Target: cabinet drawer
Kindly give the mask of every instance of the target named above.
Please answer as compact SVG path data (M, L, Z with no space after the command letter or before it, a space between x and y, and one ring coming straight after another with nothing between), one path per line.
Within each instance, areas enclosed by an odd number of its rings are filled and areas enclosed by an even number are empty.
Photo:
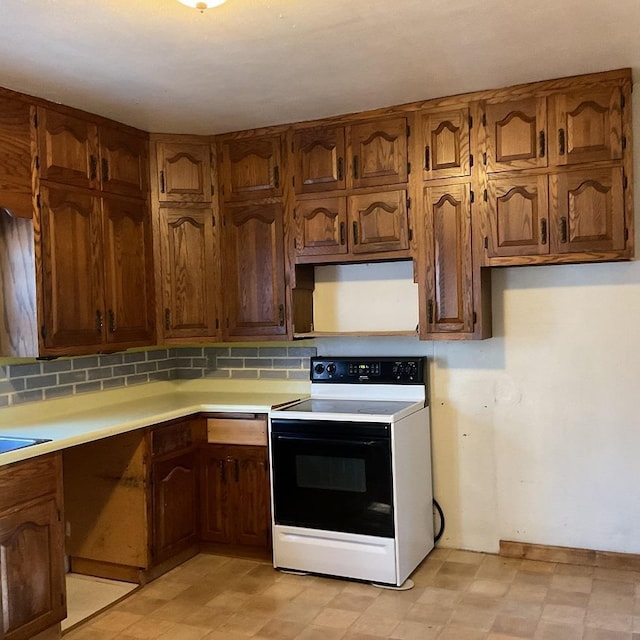
M267 423L266 419L209 419L207 422L207 441L210 443L233 444L267 446Z
M33 500L42 496L55 493L57 489L59 463L57 454L50 454L0 467L0 511L29 500Z
M188 448L193 444L192 426L190 421L187 421L154 428L151 430L151 449L153 457L176 451Z

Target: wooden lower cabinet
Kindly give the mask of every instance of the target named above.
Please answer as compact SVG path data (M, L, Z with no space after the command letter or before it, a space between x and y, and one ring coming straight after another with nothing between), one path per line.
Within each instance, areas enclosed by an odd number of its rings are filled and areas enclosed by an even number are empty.
M64 575L63 527L61 515L61 471L59 454L52 454L5 466L0 469L0 572L0 587L2 595L2 607L0 611L0 637L9 640L25 640L58 625L66 616L66 605Z
M201 514L202 518L201 535L203 540L217 543L266 549L270 547L268 458L266 447L258 446L208 444L201 451L201 487L202 491Z

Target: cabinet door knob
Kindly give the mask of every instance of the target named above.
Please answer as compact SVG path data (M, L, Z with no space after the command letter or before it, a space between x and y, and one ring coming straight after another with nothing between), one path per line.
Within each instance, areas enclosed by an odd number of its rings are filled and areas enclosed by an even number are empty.
M540 233L541 237L540 242L543 246L547 244L547 221L546 219L542 219L540 223Z
M353 158L353 178L357 180L359 177L359 157L360 156L356 155Z
M277 190L278 189L280 185L280 173L279 166L276 165L273 170L273 176L274 186Z
M225 460L219 460L219 464L220 478L221 482L224 483L226 482L225 464Z
M564 128L560 128L558 132L558 137L559 155L564 155L565 153L565 132Z
M95 180L97 176L97 160L96 156L92 154L89 158L89 164L90 180Z
M279 319L279 324L280 326L284 326L285 320L284 308L284 304L280 304L278 309Z
M160 171L160 191L161 193L165 193L165 176L164 171Z
M430 169L430 148L429 146L425 146L425 170L429 171Z
M434 320L434 301L429 299L428 304L428 324L433 324Z
M540 159L545 157L546 149L546 139L545 132L540 130L539 135L539 155Z
M96 331L99 335L100 334L102 333L103 325L103 315L101 311L97 309L96 314Z
M345 223L341 221L340 226L340 244L343 245L345 244Z
M355 221L353 223L353 237L354 243L355 245L359 244L358 223L359 222Z
M337 175L338 181L342 181L344 178L344 161L342 157L339 157L337 161Z
M109 163L108 159L104 158L103 157L101 162L102 166L102 179L103 183L105 183L109 181Z
M117 331L117 327L115 318L115 314L113 310L109 309L108 313L109 323L109 330L111 333L115 333Z
M561 243L567 243L568 239L568 222L567 217L564 216L560 218L560 230L561 240L560 238Z
M165 308L165 315L164 313L165 319L165 328L166 330L170 330L171 326L171 312L169 308Z

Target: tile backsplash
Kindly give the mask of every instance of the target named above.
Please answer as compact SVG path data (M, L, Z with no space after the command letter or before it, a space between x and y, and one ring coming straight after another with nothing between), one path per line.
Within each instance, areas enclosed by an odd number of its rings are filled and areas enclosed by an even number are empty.
M317 353L315 347L287 346L268 347L181 347L104 355L89 356L0 365L0 407L39 401L82 393L173 379L223 378L237 379L304 380L309 376L309 358Z

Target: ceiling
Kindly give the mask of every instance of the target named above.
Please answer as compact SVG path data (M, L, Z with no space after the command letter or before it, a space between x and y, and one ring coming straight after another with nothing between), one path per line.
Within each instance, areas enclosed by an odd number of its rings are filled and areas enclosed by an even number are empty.
M67 104L151 131L210 134L305 120L513 84L625 67L640 71L640 0L597 2L593 0L235 0L202 13L171 0L0 0L0 86Z

